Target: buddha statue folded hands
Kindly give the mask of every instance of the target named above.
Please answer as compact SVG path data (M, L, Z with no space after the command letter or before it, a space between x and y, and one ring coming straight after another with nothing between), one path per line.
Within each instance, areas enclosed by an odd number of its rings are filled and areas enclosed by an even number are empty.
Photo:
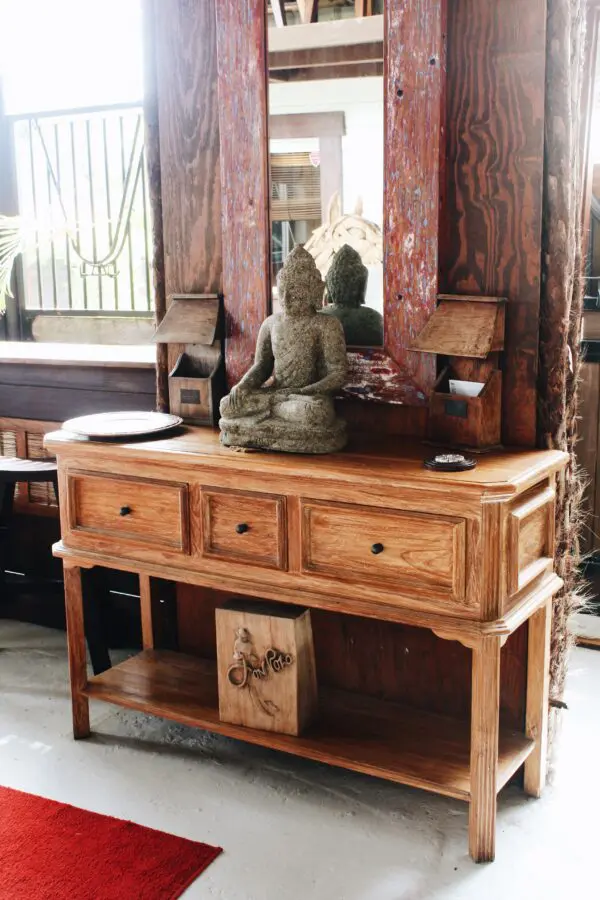
M336 416L333 398L345 382L347 371L346 347L342 327L338 320L317 314L322 299L324 286L312 256L299 245L292 251L279 275L278 288L282 312L270 316L263 322L258 337L254 364L220 404L221 440L225 445L301 453L325 453L339 450L346 444L346 425Z

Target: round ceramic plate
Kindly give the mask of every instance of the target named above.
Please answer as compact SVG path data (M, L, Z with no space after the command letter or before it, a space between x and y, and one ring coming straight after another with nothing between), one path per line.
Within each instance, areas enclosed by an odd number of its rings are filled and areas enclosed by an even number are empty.
M155 434L172 429L180 425L183 420L177 416L163 413L138 411L105 413L89 415L70 419L63 424L63 429L78 435L93 438L113 439L127 437L137 437Z

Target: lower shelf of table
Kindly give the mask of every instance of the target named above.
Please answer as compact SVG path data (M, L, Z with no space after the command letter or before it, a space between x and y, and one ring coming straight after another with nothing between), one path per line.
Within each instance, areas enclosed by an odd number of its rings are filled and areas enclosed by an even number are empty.
M146 650L105 672L90 679L85 693L91 698L142 711L252 743L464 800L470 799L469 725L462 721L346 692L320 689L320 717L300 738L226 723L219 720L216 668L214 663L175 652ZM501 731L500 738L497 789L501 789L533 750L534 742L515 732Z

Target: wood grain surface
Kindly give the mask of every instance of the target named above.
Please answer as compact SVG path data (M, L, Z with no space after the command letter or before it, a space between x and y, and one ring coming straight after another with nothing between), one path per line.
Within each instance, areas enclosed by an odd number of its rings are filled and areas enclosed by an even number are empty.
M501 648L499 638L484 638L473 652L471 735L471 803L469 813L469 847L471 856L477 862L494 861L495 849L498 765L500 683L500 658Z
M550 600L534 614L529 621L527 704L525 730L526 736L535 741L536 746L525 767L524 786L526 793L539 798L546 783L547 765L549 699L550 667L550 641L552 621L552 605Z
M451 356L485 359L492 350L497 327L499 308L498 302L493 300L488 303L463 301L458 298L440 298L440 304L412 345L413 349Z
M304 572L330 574L347 581L363 581L374 585L388 582L397 583L399 577L413 581L416 589L423 584L433 584L447 596L449 605L465 605L465 551L466 519L443 516L420 516L414 513L397 513L365 507L316 503L304 500L302 504L302 561Z
M495 451L481 456L475 469L457 473L426 470L422 462L430 453L419 440L383 441L375 439L357 440L344 451L319 457L307 455L254 452L238 453L220 444L218 430L198 427L188 427L179 435L142 443L111 443L83 442L66 431L53 432L45 436L45 447L65 461L84 460L86 465L110 466L114 472L124 464L134 475L139 467L153 464L164 465L198 475L200 466L208 466L212 471L224 469L234 478L252 479L253 474L261 481L261 489L272 484L264 479L284 477L289 491L291 478L332 481L341 493L347 488L358 501L365 489L375 502L386 505L384 498L399 484L404 489L416 483L420 496L424 490L440 487L446 498L446 508L450 512L453 491L467 494L471 488L503 496L520 493L563 468L567 461L567 454L554 450Z
M158 99L159 95L158 88L156 58L155 0L143 0L142 7L143 23L144 83L144 124L145 128L144 145L145 160L148 176L148 193L151 211L152 243L152 263L154 310L156 323L160 324L166 311L162 196ZM160 345L157 349L156 366L156 403L158 411L169 412L168 384L168 348Z
M219 714L222 721L235 724L293 735L301 734L314 717L317 709L317 685L310 611L303 608L236 600L216 609L217 658L219 703ZM240 659L234 659L234 652L240 629L247 630L249 650L255 657L246 661L256 669L263 669L261 678L248 672L249 683L240 687L239 683L245 676ZM269 650L274 650L291 660L275 669L264 665ZM238 668L234 673L235 683L229 680L229 669L234 665Z
M445 0L388 0L385 5L384 75L385 131L384 266L385 278L384 298L385 346L392 359L406 371L426 394L431 389L435 376L435 357L407 350L435 308L438 289L438 240L440 213L440 163L444 122L443 107L445 84Z
M312 608L311 613L319 685L393 701L466 720L470 717L471 690L471 651L458 642L440 639L430 630ZM179 605L179 644L181 652L216 660L215 609L230 597L226 593L181 583L178 587ZM500 715L506 727L522 731L525 724L527 665L527 623L511 634L502 650Z
M441 236L441 282L446 291L508 297L503 405L503 441L510 445L535 446L537 352L539 327L546 9L545 0L502 0L491 5L487 0L458 0L448 6L448 57L446 199Z
M508 522L507 574L509 595L521 590L544 570L551 569L553 564L555 521L555 489L550 486L541 486L539 490L527 496L511 507Z
M132 477L102 476L81 472L71 472L67 477L67 498L69 527L75 542L90 544L97 537L108 537L119 542L139 542L186 553L189 545L188 500L187 484L145 480Z
M229 385L236 383L252 363L259 327L270 311L270 261L267 84L265 0L250 0L242 4L231 0L219 0L216 7L219 66L219 114L221 126L221 160L223 228L223 282L225 299L227 380Z
M217 683L214 663L179 654L146 651L91 679L86 690L87 696L157 715L285 752L377 776L465 800L469 799L470 790L468 725L450 717L337 691L321 691L319 720L300 738L222 722L218 716ZM503 784L533 749L533 743L520 734L507 730L500 730L498 780Z
M221 293L222 287L221 178L219 136L215 0L192 3L185 0L154 0L157 79L159 87L158 100L166 296L176 293ZM168 350L168 364L170 369L184 348L183 344L172 344Z
M201 489L202 524L202 552L206 555L256 565L286 568L286 542L285 498L248 492L210 489Z
M61 491L63 541L53 551L71 566L114 568L139 573L144 645L156 644L152 578L189 583L211 591L202 623L209 651L215 652L214 624L208 625L218 590L286 605L288 612L299 604L315 611L315 631L325 622L325 636L317 639L316 660L326 659L323 683L348 676L346 700L335 697L323 707L323 719L299 739L220 720L215 709L214 672L205 680L203 663L177 655L169 657L149 651L83 686L75 680L74 701L90 696L315 759L470 800L470 848L474 860L494 858L496 794L539 745L525 733L523 676L528 677L527 724L532 734L539 716L540 640L533 626L527 666L521 627L548 604L563 582L550 571L543 571L504 607L507 547L505 523L511 508L534 521L516 557L526 564L541 542L536 516L551 477L565 463L565 454L549 451L489 454L475 469L458 473L431 472L422 466L422 447L415 445L398 456L385 449L315 458L228 452L207 429L189 429L180 435L152 443L99 445L62 434L47 437L47 446L57 453L61 486L75 479L79 488ZM178 541L177 522L186 535L186 491L191 493L189 553L164 544L166 534ZM431 699L436 686L447 681L445 693L456 716L442 720L426 706L438 707L442 698ZM80 652L77 583L72 591L72 658ZM465 666L465 647L439 654L439 638L472 648L472 691ZM517 630L522 635L511 648L505 681L501 674L502 644ZM389 692L420 707L408 711L378 699ZM81 704L74 706L78 733L87 731ZM437 637L414 637L412 625L433 631ZM127 507L123 527L116 506L124 496ZM503 711L518 732L503 733ZM129 516L138 517L137 534L127 533ZM539 761L530 766L529 786L536 779ZM247 537L251 541L248 553L237 549ZM286 553L288 567L272 567ZM210 501L202 516L202 494ZM423 674L435 673L423 688ZM466 714L470 693L471 721ZM429 641L430 656L421 653Z
M64 577L69 673L71 689L73 732L75 739L87 738L90 733L89 702L84 693L87 685L87 663L82 590L81 568L64 564Z

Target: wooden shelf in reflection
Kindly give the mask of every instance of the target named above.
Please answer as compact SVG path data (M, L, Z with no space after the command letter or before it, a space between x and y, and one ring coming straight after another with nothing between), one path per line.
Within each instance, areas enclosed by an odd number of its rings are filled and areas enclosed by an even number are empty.
M464 800L470 797L470 750L469 723L371 698L339 691L320 690L320 717L301 738L224 723L219 720L216 667L213 662L173 652L147 650L89 680L85 693L91 698L138 710L256 744ZM501 730L496 790L502 788L534 749L534 743L521 734Z

